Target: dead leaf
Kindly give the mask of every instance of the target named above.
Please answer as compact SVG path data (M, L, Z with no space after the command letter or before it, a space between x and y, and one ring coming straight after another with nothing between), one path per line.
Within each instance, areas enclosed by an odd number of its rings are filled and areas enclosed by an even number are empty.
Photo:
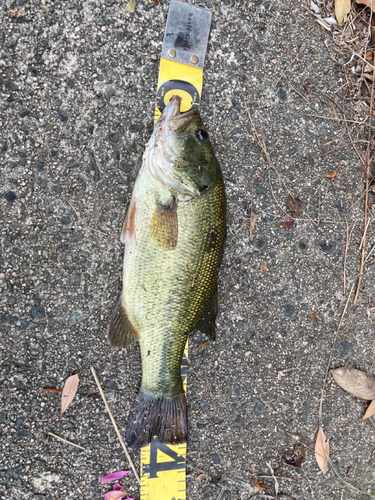
M290 211L292 216L297 218L300 214L302 210L302 205L301 201L298 198L290 196L287 199L286 204Z
M65 383L62 391L61 402L61 410L60 419L71 403L75 396L78 388L79 380L78 373L69 377L68 378Z
M328 466L329 448L329 444L321 426L318 431L317 437L315 445L315 457L319 467L323 474L326 474Z
M292 221L280 222L276 224L276 228L285 227L293 227L295 222L293 219Z
M159 4L159 0L152 0L152 2L154 6L158 6Z
M199 352L202 352L204 349L209 343L209 341L207 341L203 343L198 347Z
M197 481L201 481L205 479L206 478L206 474L204 473L200 474L196 479Z
M310 312L307 317L307 319L311 320L312 319L316 318L318 314L317 312Z
M372 60L374 56L374 54L373 50L369 50L368 52L367 50L366 57L365 55L366 60Z
M253 479L255 486L259 488L264 490L268 490L268 487L266 486L255 478L253 478Z
M349 473L352 468L351 466L348 466L346 472L346 474L350 474Z
M228 481L228 478L227 477L223 472L220 477L220 481L223 482L223 483Z
M363 416L362 420L364 420L371 417L375 414L375 401L374 399L368 407L366 411L364 416Z
M249 227L250 237L253 238L253 233L258 215L252 212L251 212L249 217L250 221L251 222L247 225L248 229Z
M326 173L325 176L327 178L332 179L336 177L338 171L341 166L340 164L335 171L331 173Z
M338 385L351 394L356 397L367 400L375 400L375 377L359 370L352 368L343 367L337 369L331 370L331 374Z
M62 389L54 388L41 388L41 390L45 392L58 393L62 392Z
M268 269L268 265L271 261L272 260L268 260L264 262L265 263L260 264L259 268L261 273L266 273Z
M21 9L17 10L10 11L6 12L7 15L12 18L19 18L25 15L25 9L23 6Z
M351 0L335 0L335 16L337 20L337 21L340 25L344 20L345 16L346 15L350 12L351 6Z
M364 5L368 7L374 12L375 12L375 0L356 0L356 3L362 5Z
M306 462L306 456L304 447L301 443L300 445L296 446L294 450L295 457L291 460L286 460L288 459L283 458L282 462L283 460L284 465L289 465L297 468L301 468L302 464Z

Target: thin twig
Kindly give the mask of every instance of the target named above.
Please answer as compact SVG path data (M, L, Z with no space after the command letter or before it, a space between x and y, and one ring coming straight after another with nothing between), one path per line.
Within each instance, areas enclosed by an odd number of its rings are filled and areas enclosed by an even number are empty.
M51 432L48 432L47 434L54 437L59 440L63 442L71 445L84 451L88 451L87 449L70 441L55 434Z
M354 55L355 55L363 61L374 70L375 70L375 66L372 64L367 60L359 54L352 49L343 39L342 42Z
M350 206L348 210L350 211L366 194L368 194L370 187L367 189L365 189L358 199ZM375 176L373 176L370 181L369 183L373 182L375 178Z
M114 428L127 458L128 462L132 469L139 484L140 484L140 479L136 469L127 450L126 446L119 431L118 427L115 421L112 413L108 405L106 398L102 389L94 368L91 365L90 369L92 373L96 383L105 405L108 413L112 422Z
M98 230L86 225L82 219L77 211L72 204L68 201L68 203L71 207L75 213L78 218L81 222L86 228L104 235L106 235L108 234L100 230Z
M273 496L268 495L264 494L256 494L249 498L249 500L250 500L259 498L275 500L275 497Z
M312 114L306 114L305 116L317 117L318 118L336 121L342 122L340 121L346 121L349 123L357 124L362 125L366 124L367 118L362 122L353 120L349 120L335 117L329 117L320 115Z
M288 70L294 63L297 59L302 53L306 48L306 46L305 45L295 57L292 61L287 67L275 84L275 88L277 86L280 81L284 76L285 74Z
M375 243L369 252L366 258L365 259L364 263L366 263L368 259L375 249Z
M226 491L226 487L224 486L223 486L219 494L216 498L216 500L221 500L225 491Z
M306 163L312 159L313 159L324 156L339 149L349 146L350 146L356 143L368 143L368 141L366 140L356 140L337 147L330 150L324 153L319 154L311 157L304 161L306 162L303 163Z
M357 154L357 155L365 169L366 168L366 164L365 162L354 143L353 142L352 137L350 132L350 128L349 128L347 123L348 121L344 114L344 119L347 131L349 137L352 142L353 147Z
M320 403L319 410L319 426L322 427L322 410L325 388L327 379L331 361L333 354L338 334L344 318L349 302L354 287L354 283L353 283L347 300L345 305L344 310L341 316L340 321L335 334L330 355L327 365L321 393Z
M344 260L343 282L343 294L345 297L346 293L346 268L347 254L350 243L351 238L356 222L354 222L351 230L349 234L349 228L347 224L347 237L345 249Z
M372 114L374 93L375 67L372 65L373 71L373 77L371 88L370 112L369 117L368 144L367 148L366 161L366 186L364 222L364 228L363 243L362 248L360 270L358 280L357 288L353 304L356 304L358 297L362 280L366 245L366 236L368 225L367 221L368 215L368 195L369 189L370 167L370 149L372 132L371 127ZM375 62L375 54L372 61Z
M296 479L283 476L278 476L262 475L257 475L257 477L262 478L268 478L275 477L279 479L287 480L295 482L296 480Z

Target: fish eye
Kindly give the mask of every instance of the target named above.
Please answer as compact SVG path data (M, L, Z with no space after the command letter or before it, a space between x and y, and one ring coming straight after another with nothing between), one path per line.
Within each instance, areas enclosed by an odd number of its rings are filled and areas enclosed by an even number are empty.
M196 135L199 140L200 141L205 142L207 141L209 137L207 131L202 129L198 129L200 130L197 130Z

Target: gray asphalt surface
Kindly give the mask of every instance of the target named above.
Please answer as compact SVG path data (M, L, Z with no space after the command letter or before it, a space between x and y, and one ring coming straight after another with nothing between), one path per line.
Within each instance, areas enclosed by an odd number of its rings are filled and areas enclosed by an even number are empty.
M342 119L361 120L361 101L344 101L344 65L349 59L299 2L290 0L232 2L231 0L195 2L212 10L213 21L206 62L201 112L222 165L228 196L228 236L219 282L219 312L216 341L199 350L206 338L200 333L191 334L188 385L189 423L187 499L250 499L255 475L274 495L274 484L267 461L277 474L294 480L279 479L279 490L299 500L368 498L375 489L375 428L358 422L363 414L363 401L344 393L329 377L323 408L324 429L330 440L332 462L342 479L331 470L323 477L311 450L318 426L319 398L334 336L350 289L358 277L363 226L363 201L358 201L364 186L360 160L351 145L317 157L350 141L367 139L367 128L350 122L351 138ZM141 367L138 345L122 350L111 349L104 338L107 324L121 288L122 248L119 236L143 150L153 128L153 106L168 2L154 8L150 1L138 1L135 15L125 13L123 1L3 0L1 7L0 36L0 243L0 310L1 386L0 419L0 499L101 499L107 489L100 485L100 476L128 466L101 399L86 397L97 390L89 369L95 366L121 430L124 434L128 413L140 385ZM374 374L374 312L367 316L365 303L374 301L374 266L371 256L366 263L357 306L350 304L338 337L331 367L352 366ZM71 373L80 374L79 394L58 424L59 394L41 392L40 387L61 387ZM280 452L291 452L300 439L292 432L306 437L307 463L299 470L281 465ZM292 219L285 202L290 194L302 200L303 211L292 228L277 225ZM263 128L268 154L277 172L269 166L257 143L244 103L244 95L259 135ZM355 222L346 264L347 292L343 293L344 258L347 233ZM49 430L86 448L86 453L46 436ZM122 483L133 498L140 498L135 478L131 473ZM369 209L367 253L374 243L373 211ZM248 229L250 211L258 215L252 238ZM278 78L302 48L306 47L276 87ZM340 166L337 176L331 181L323 176ZM207 480L197 481L197 468L207 472ZM9 16L9 11L25 9L19 18ZM356 143L359 153L364 154L366 144ZM343 479L360 490L362 495L344 483ZM303 86L309 81L310 100ZM131 453L139 465L139 452ZM355 61L345 67L349 74Z

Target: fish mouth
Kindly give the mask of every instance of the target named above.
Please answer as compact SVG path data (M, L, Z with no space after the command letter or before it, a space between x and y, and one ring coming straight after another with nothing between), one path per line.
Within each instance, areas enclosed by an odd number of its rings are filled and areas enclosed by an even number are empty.
M199 117L199 113L198 109L192 109L188 111L184 112L180 112L181 102L182 100L180 96L174 94L166 106L161 117L162 121L162 128L167 129L164 131L177 132L181 132L189 130L189 126L193 120L197 117Z

